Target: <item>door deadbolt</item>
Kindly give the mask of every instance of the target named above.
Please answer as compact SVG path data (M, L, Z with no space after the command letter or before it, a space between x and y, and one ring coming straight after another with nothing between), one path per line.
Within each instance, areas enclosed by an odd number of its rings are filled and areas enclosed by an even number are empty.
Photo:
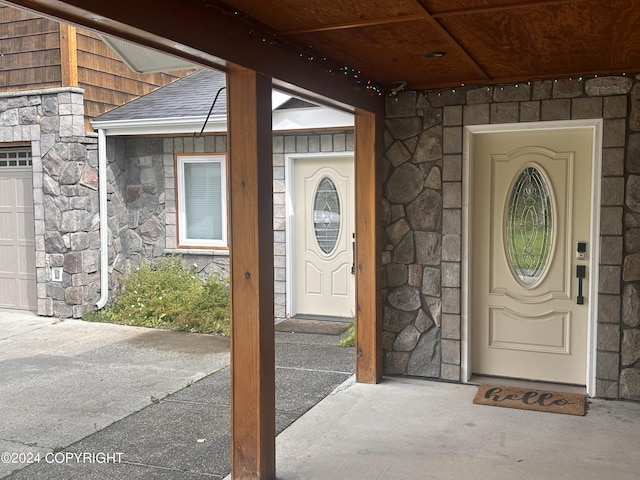
M584 242L580 241L576 243L576 259L582 260L586 259L587 246L587 242Z

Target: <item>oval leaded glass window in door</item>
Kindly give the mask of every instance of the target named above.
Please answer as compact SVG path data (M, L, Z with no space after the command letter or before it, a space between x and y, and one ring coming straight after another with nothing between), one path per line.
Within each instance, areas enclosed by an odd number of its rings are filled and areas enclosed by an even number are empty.
M314 196L313 205L313 214L314 230L317 242L321 250L326 254L331 253L337 245L341 222L340 200L335 183L326 175L319 182Z
M506 212L505 237L510 267L520 283L526 286L532 286L539 282L546 271L551 255L553 236L553 226L552 203L549 186L541 172L535 166L529 166L522 171L515 180L507 206Z

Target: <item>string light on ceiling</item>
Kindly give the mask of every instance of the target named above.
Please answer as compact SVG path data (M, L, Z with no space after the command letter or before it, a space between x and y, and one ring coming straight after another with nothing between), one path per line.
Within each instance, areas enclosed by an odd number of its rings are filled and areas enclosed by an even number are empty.
M302 59L306 61L321 64L326 72L331 75L340 75L352 78L355 85L360 88L363 88L375 95L380 96L387 94L384 88L373 79L364 77L361 71L348 65L333 61L325 56L319 55L312 46L302 47L280 37L275 33L266 31L266 28L259 25L247 15L244 14L239 11L228 7L222 4L212 3L206 0L201 0L201 4L206 7L214 8L242 23L246 26L248 37L252 40L259 39L260 43L269 46L276 46L288 50Z
M455 94L462 88L466 87L466 91L471 91L479 89L483 89L487 92L491 92L492 88L498 89L502 92L509 88L514 88L518 89L523 85L531 86L533 83L540 82L547 82L551 81L555 84L561 81L576 82L583 82L591 78L602 78L604 75L595 74L590 75L571 76L552 79L548 78L542 78L526 81L509 83L505 83L489 85L468 85L463 83L458 86L439 89L425 90L413 90L413 93L422 92L428 97L433 95L440 97L444 94L448 93ZM610 73L604 76L627 76L626 71L618 74L614 73Z

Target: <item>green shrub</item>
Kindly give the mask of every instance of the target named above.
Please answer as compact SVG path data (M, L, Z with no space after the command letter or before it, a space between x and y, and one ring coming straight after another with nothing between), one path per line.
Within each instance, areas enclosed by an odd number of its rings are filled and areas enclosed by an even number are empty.
M226 280L213 275L203 282L199 279L196 270L187 268L180 257L165 257L153 266L146 264L130 272L123 282L122 288L114 294L113 305L101 311L87 314L83 318L92 321L104 321L123 324L205 333L211 333L229 335L229 289Z
M350 327L346 334L340 340L339 345L342 347L354 347L355 345L355 327L353 322L351 322Z

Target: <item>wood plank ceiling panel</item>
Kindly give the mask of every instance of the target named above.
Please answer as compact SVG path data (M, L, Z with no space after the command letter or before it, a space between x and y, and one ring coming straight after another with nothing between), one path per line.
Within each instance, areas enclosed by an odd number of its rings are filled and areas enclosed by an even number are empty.
M640 24L640 8L633 7L626 1L615 0L607 2L596 1L548 4L515 9L497 10L439 17L441 23L488 73L494 79L536 78L542 73L546 76L564 76L579 73L605 73L621 69L637 68L640 63L640 30L632 26Z
M458 83L460 78L465 82L481 82L487 80L464 55L456 49L455 44L423 20L371 26L350 29L301 34L296 35L296 39L304 44L315 46L324 54L332 58L339 58L347 65L356 65L364 73L364 78L373 77L387 86L393 86L395 82L408 81L407 88L414 88L416 84L415 79L428 78L431 84L448 85ZM449 52L445 59L435 58L427 58L425 54L438 51ZM384 63L384 68L379 67Z
M631 0L614 0L610 2L595 0L405 0L398 2L383 2L376 0L348 2L309 0L302 9L299 3L291 0L277 0L270 2L253 2L249 0L227 0L228 5L267 25L278 37L302 48L309 47L317 54L333 58L346 65L356 66L367 77L373 77L391 90L397 81L407 80L407 88L438 88L465 83L493 83L594 73L632 71L640 67L640 49L637 41L640 10ZM425 53L444 52L441 58L425 58Z
M407 89L418 87L414 79L429 77L432 85L449 85L459 83L460 77L466 82L486 82L490 78L460 47L455 40L437 23L417 0L405 0L391 3L378 0L364 0L357 2L340 3L314 0L305 3L305 9L300 9L298 3L287 0L277 0L268 4L252 2L248 0L228 0L229 5L251 18L258 18L267 24L266 28L274 32L276 37L302 49L307 48L318 56L336 59L345 66L356 66L362 73L361 78L374 78L390 89L405 81ZM442 51L449 53L446 61L425 58L426 54Z

